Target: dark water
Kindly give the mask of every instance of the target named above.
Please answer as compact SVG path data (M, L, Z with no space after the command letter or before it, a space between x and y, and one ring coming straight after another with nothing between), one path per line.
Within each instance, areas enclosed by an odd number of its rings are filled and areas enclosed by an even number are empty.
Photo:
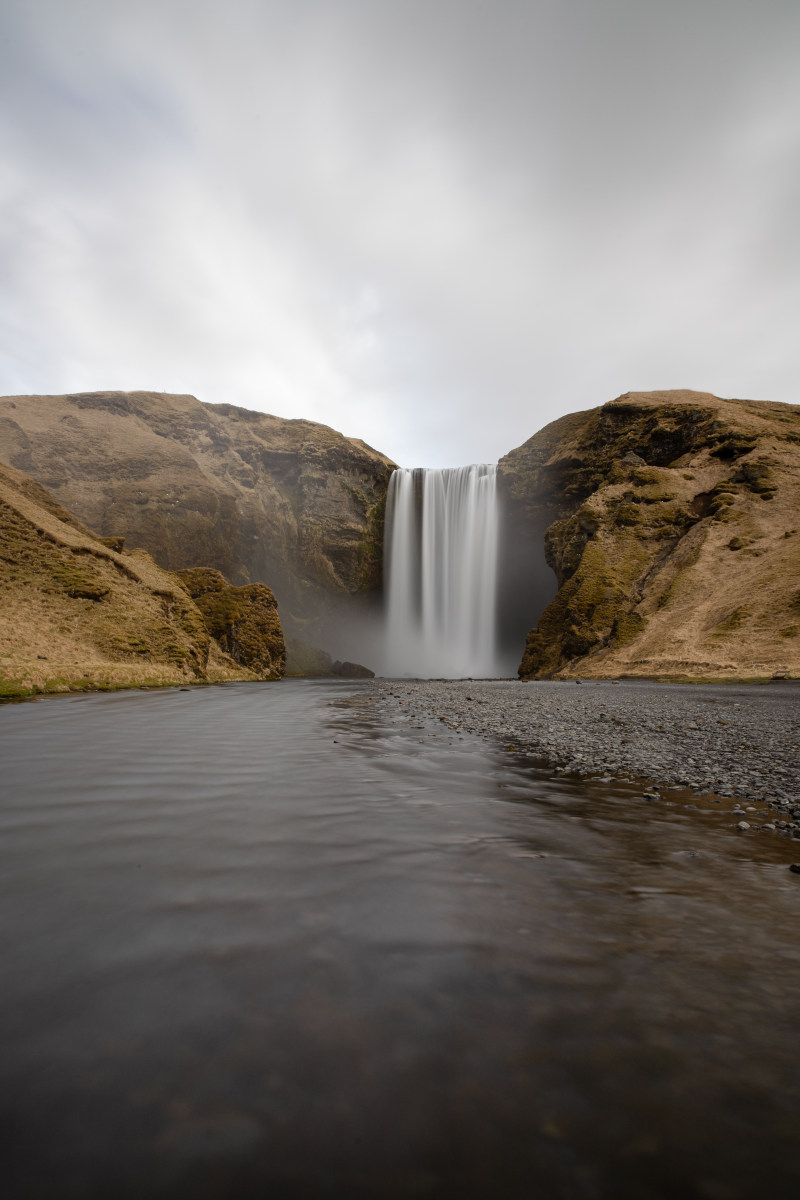
M2 992L0 996L0 1094L4 1132L3 1197L511 1197L572 1198L797 1196L800 1192L800 878L786 870L800 846L766 835L740 837L725 806L686 809L683 795L652 806L639 791L552 779L479 744L409 727L385 728L372 713L369 685L288 683L51 700L0 709Z

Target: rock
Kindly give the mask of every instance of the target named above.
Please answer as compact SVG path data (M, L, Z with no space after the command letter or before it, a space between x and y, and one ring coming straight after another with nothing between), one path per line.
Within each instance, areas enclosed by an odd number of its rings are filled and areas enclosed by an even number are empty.
M370 679L375 677L375 673L371 670L363 665L347 661L342 662L336 661L333 665L332 670L332 674L339 677L353 679Z
M332 676L333 661L332 656L325 651L300 640L289 637L286 641L287 658L286 663L286 675L312 678L326 678Z
M172 571L205 564L222 572L235 586L263 580L273 589L290 632L311 641L337 609L378 593L381 587L383 520L388 482L394 463L364 443L311 421L285 419L224 404L207 405L190 396L139 391L0 398L0 456L51 489L55 498L101 534L147 549L160 566Z
M716 677L800 674L800 628L796 558L783 534L800 508L800 406L721 399L704 392L628 393L607 405L555 421L499 462L500 486L522 544L527 529L545 525L544 552L559 589L529 634L519 671L521 678L637 676ZM729 548L736 548L736 571L724 571L724 603L720 603L722 562L730 560Z
M794 863L789 865L789 869L791 872L800 874L800 863Z
M286 655L284 639L274 595L266 585L258 583L237 587L232 586L221 573L212 568L194 568L177 572L177 576L201 612L208 632L236 662L252 671L257 678L275 680L284 675Z
M738 831L744 832L750 830L751 826L748 822L743 820L743 821L738 822L737 827Z

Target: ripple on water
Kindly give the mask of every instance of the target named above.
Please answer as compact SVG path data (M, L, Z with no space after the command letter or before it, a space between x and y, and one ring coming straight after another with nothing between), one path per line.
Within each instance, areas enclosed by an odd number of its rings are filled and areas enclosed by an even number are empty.
M15 1132L3 1188L8 1197L163 1196L531 1197L754 1196L795 1197L800 1181L797 1005L800 998L800 952L794 935L800 904L787 841L737 837L729 813L675 793L675 804L642 802L640 788L554 776L476 742L400 726L365 701L369 687L290 683L58 700L2 710L0 734L5 783L0 807L2 950L6 984L0 996L0 1076Z

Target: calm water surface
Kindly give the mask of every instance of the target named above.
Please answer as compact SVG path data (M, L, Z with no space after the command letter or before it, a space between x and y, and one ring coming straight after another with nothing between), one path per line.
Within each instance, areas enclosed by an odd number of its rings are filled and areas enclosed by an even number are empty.
M639 789L553 778L480 743L409 724L385 725L374 710L369 684L284 683L52 699L0 708L0 963L0 1097L4 1126L3 1197L157 1197L529 1198L796 1197L800 1192L800 877L787 871L800 846L772 836L737 836L729 804L688 809L681 793L647 805Z

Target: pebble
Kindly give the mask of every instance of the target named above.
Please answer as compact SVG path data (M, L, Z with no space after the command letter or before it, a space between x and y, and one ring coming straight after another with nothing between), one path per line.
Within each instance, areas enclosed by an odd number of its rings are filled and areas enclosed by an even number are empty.
M798 783L800 776L800 689L786 684L748 685L665 684L648 681L583 680L579 691L559 681L375 680L372 686L387 709L399 709L422 727L428 721L481 737L548 763L554 771L649 781L642 798L657 801L660 791L691 789L713 801L720 797L737 801L733 816L757 813L756 804L769 804L787 823L777 832L800 837Z

